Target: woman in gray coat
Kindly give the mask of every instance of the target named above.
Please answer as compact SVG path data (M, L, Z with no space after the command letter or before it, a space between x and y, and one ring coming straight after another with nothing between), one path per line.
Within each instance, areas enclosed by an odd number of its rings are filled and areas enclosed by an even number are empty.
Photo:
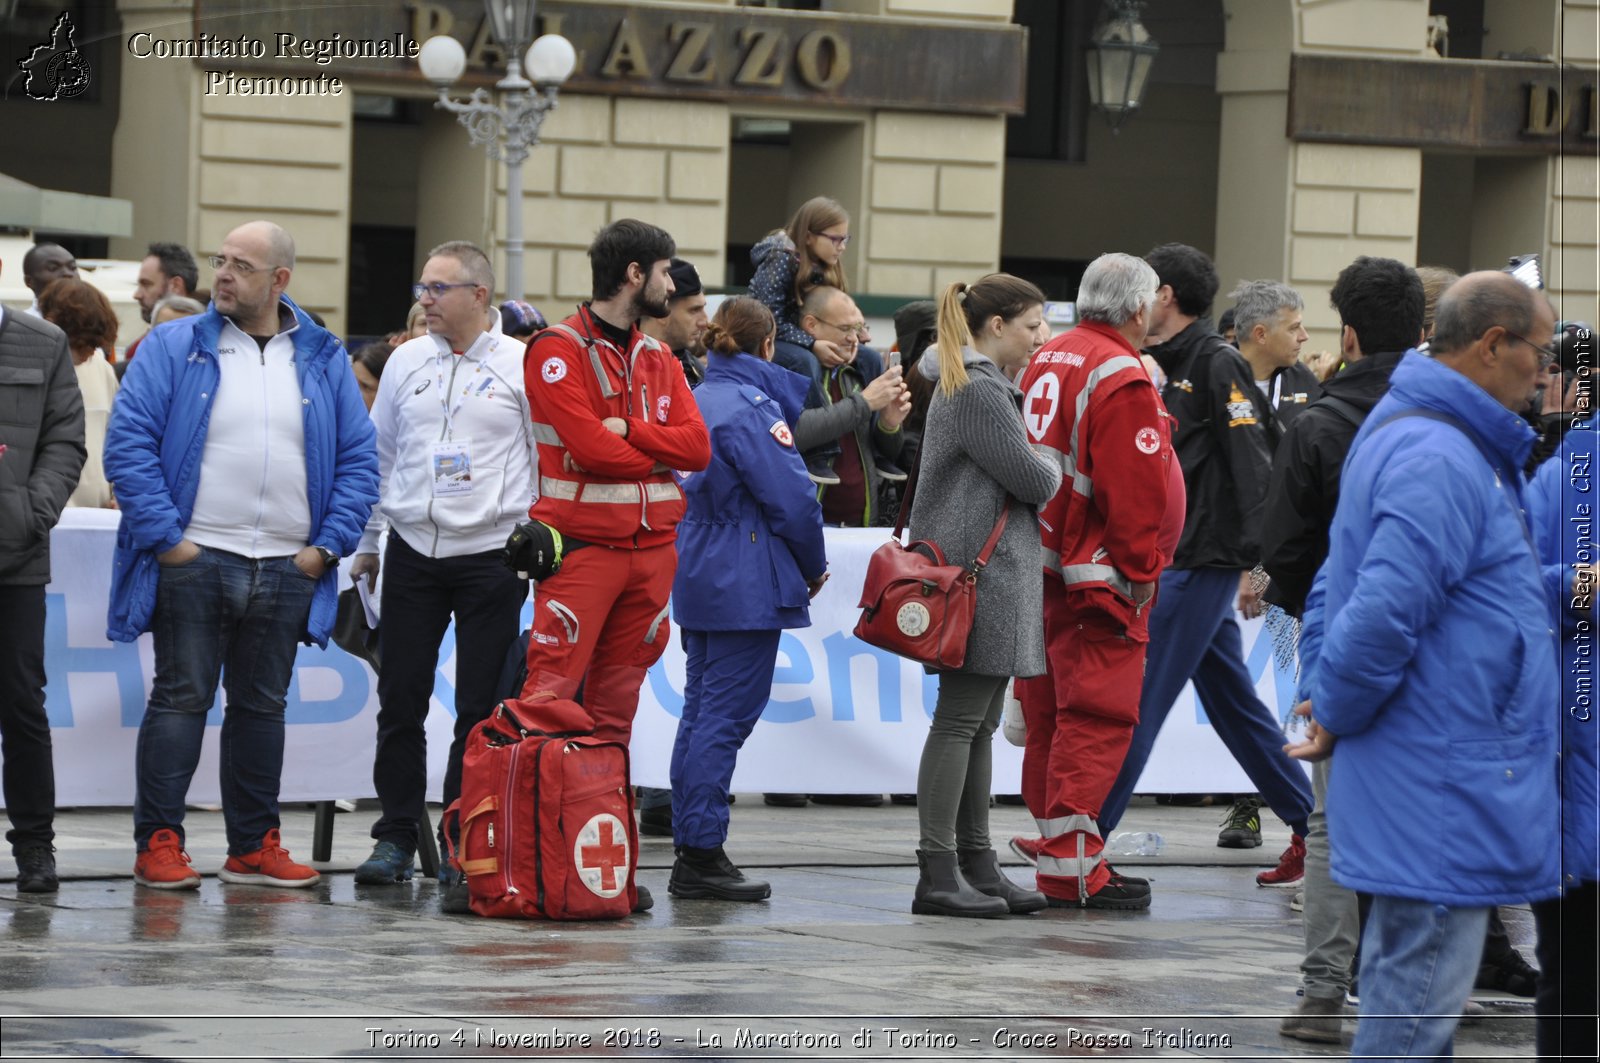
M939 694L918 772L919 878L912 909L916 913L985 918L1045 908L1044 895L1018 887L1002 874L988 834L992 740L1010 677L1042 675L1045 667L1042 621L1042 553L1036 509L1053 495L1060 481L1060 469L1031 451L1021 413L1022 394L1011 380L1041 343L1044 295L1033 284L1006 274L990 274L972 285L952 283L941 297L937 322L939 385L928 410L920 460L919 481L909 522L912 538L937 542L951 565L971 566L1010 498L1008 521L987 567L978 575L976 612L963 668L940 673Z

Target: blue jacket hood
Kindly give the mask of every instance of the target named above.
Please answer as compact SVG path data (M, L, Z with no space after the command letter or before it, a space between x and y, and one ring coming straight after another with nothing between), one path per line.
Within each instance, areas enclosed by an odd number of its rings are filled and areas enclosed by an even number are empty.
M801 375L776 364L746 353L730 356L713 353L707 359L706 382L727 382L757 387L779 402L786 420L792 425L802 412L810 381Z
M775 254L793 254L795 248L786 231L778 230L765 237L752 248L751 255L752 264L759 268L766 259Z
M1364 425L1363 438L1390 415L1404 409L1425 409L1447 414L1460 419L1493 452L1500 456L1510 470L1524 467L1537 435L1522 417L1505 407L1463 374L1424 354L1412 352L1406 355L1392 374L1388 393Z

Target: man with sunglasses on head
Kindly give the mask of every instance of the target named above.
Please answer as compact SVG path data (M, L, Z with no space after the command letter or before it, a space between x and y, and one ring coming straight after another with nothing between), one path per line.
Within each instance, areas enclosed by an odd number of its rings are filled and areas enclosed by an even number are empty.
M424 309L429 331L396 347L385 367L371 413L376 432L382 495L351 567L352 578L376 579L379 570L378 539L385 520L389 525L379 649L377 744L372 778L383 812L371 831L376 846L354 874L358 885L393 884L411 879L427 785L426 722L436 677L441 642L453 615L456 624L455 725L442 790L446 807L458 797L466 738L497 701L496 680L517 632L528 585L501 562L501 549L533 500L533 442L523 378L524 343L503 334L490 261L480 248L463 240L433 247L411 295ZM443 866L441 879L456 874Z
M253 221L231 231L210 263L216 272L211 308L150 333L123 383L106 436L105 472L116 487L122 514L115 551L108 638L129 643L148 630L154 637L155 679L136 745L135 882L160 889L195 889L201 880L183 849L185 801L220 678L226 702L220 738L221 791L229 855L218 876L223 882L285 887L310 887L321 876L291 859L281 840L278 802L287 694L300 641L326 646L336 612L336 565L355 548L379 491L373 428L343 345L286 296L296 256L290 234L270 221Z

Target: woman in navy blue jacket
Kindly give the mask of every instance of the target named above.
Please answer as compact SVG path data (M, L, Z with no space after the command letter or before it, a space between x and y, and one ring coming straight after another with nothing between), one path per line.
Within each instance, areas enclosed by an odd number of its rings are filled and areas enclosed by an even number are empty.
M737 754L768 702L781 630L810 626L808 602L827 580L821 510L803 462L794 446L789 423L800 414L810 381L773 363L774 317L758 300L740 295L722 303L706 335L709 364L694 397L712 438L711 466L686 480L687 512L678 527L678 562L671 603L688 658L685 703L671 758L675 854L668 891L675 897L754 901L770 896L770 885L745 878L723 852L728 826L727 794Z

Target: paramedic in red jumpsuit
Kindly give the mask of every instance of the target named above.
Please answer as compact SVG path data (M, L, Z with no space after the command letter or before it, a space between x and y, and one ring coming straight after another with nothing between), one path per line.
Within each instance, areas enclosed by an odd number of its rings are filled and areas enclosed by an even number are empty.
M1148 632L1146 623L1160 573L1176 548L1186 508L1182 474L1171 447L1172 423L1136 349L1145 341L1158 282L1156 273L1138 257L1107 253L1090 265L1081 283L1077 306L1081 324L1038 350L1022 379L1024 417L1034 448L1061 463L1063 487L1039 513L1045 560L1045 621L1047 676L1016 682L1027 728L1022 793L1041 830L1042 841L1013 843L1020 853L1037 856L1037 886L1055 905L1138 910L1150 904L1147 882L1118 875L1104 860L1095 818L1121 767L1137 721Z
M536 443L539 492L529 517L550 526L560 538L561 568L536 585L526 682L521 697L528 719L539 719L536 701L549 695L572 699L580 688L596 737L628 743L645 673L667 647L668 599L676 567L675 530L685 511L685 497L673 473L705 470L711 455L709 436L675 354L638 330L641 316L665 317L674 288L667 269L676 248L670 234L650 224L624 218L601 229L588 251L593 275L593 300L531 340L523 363Z

